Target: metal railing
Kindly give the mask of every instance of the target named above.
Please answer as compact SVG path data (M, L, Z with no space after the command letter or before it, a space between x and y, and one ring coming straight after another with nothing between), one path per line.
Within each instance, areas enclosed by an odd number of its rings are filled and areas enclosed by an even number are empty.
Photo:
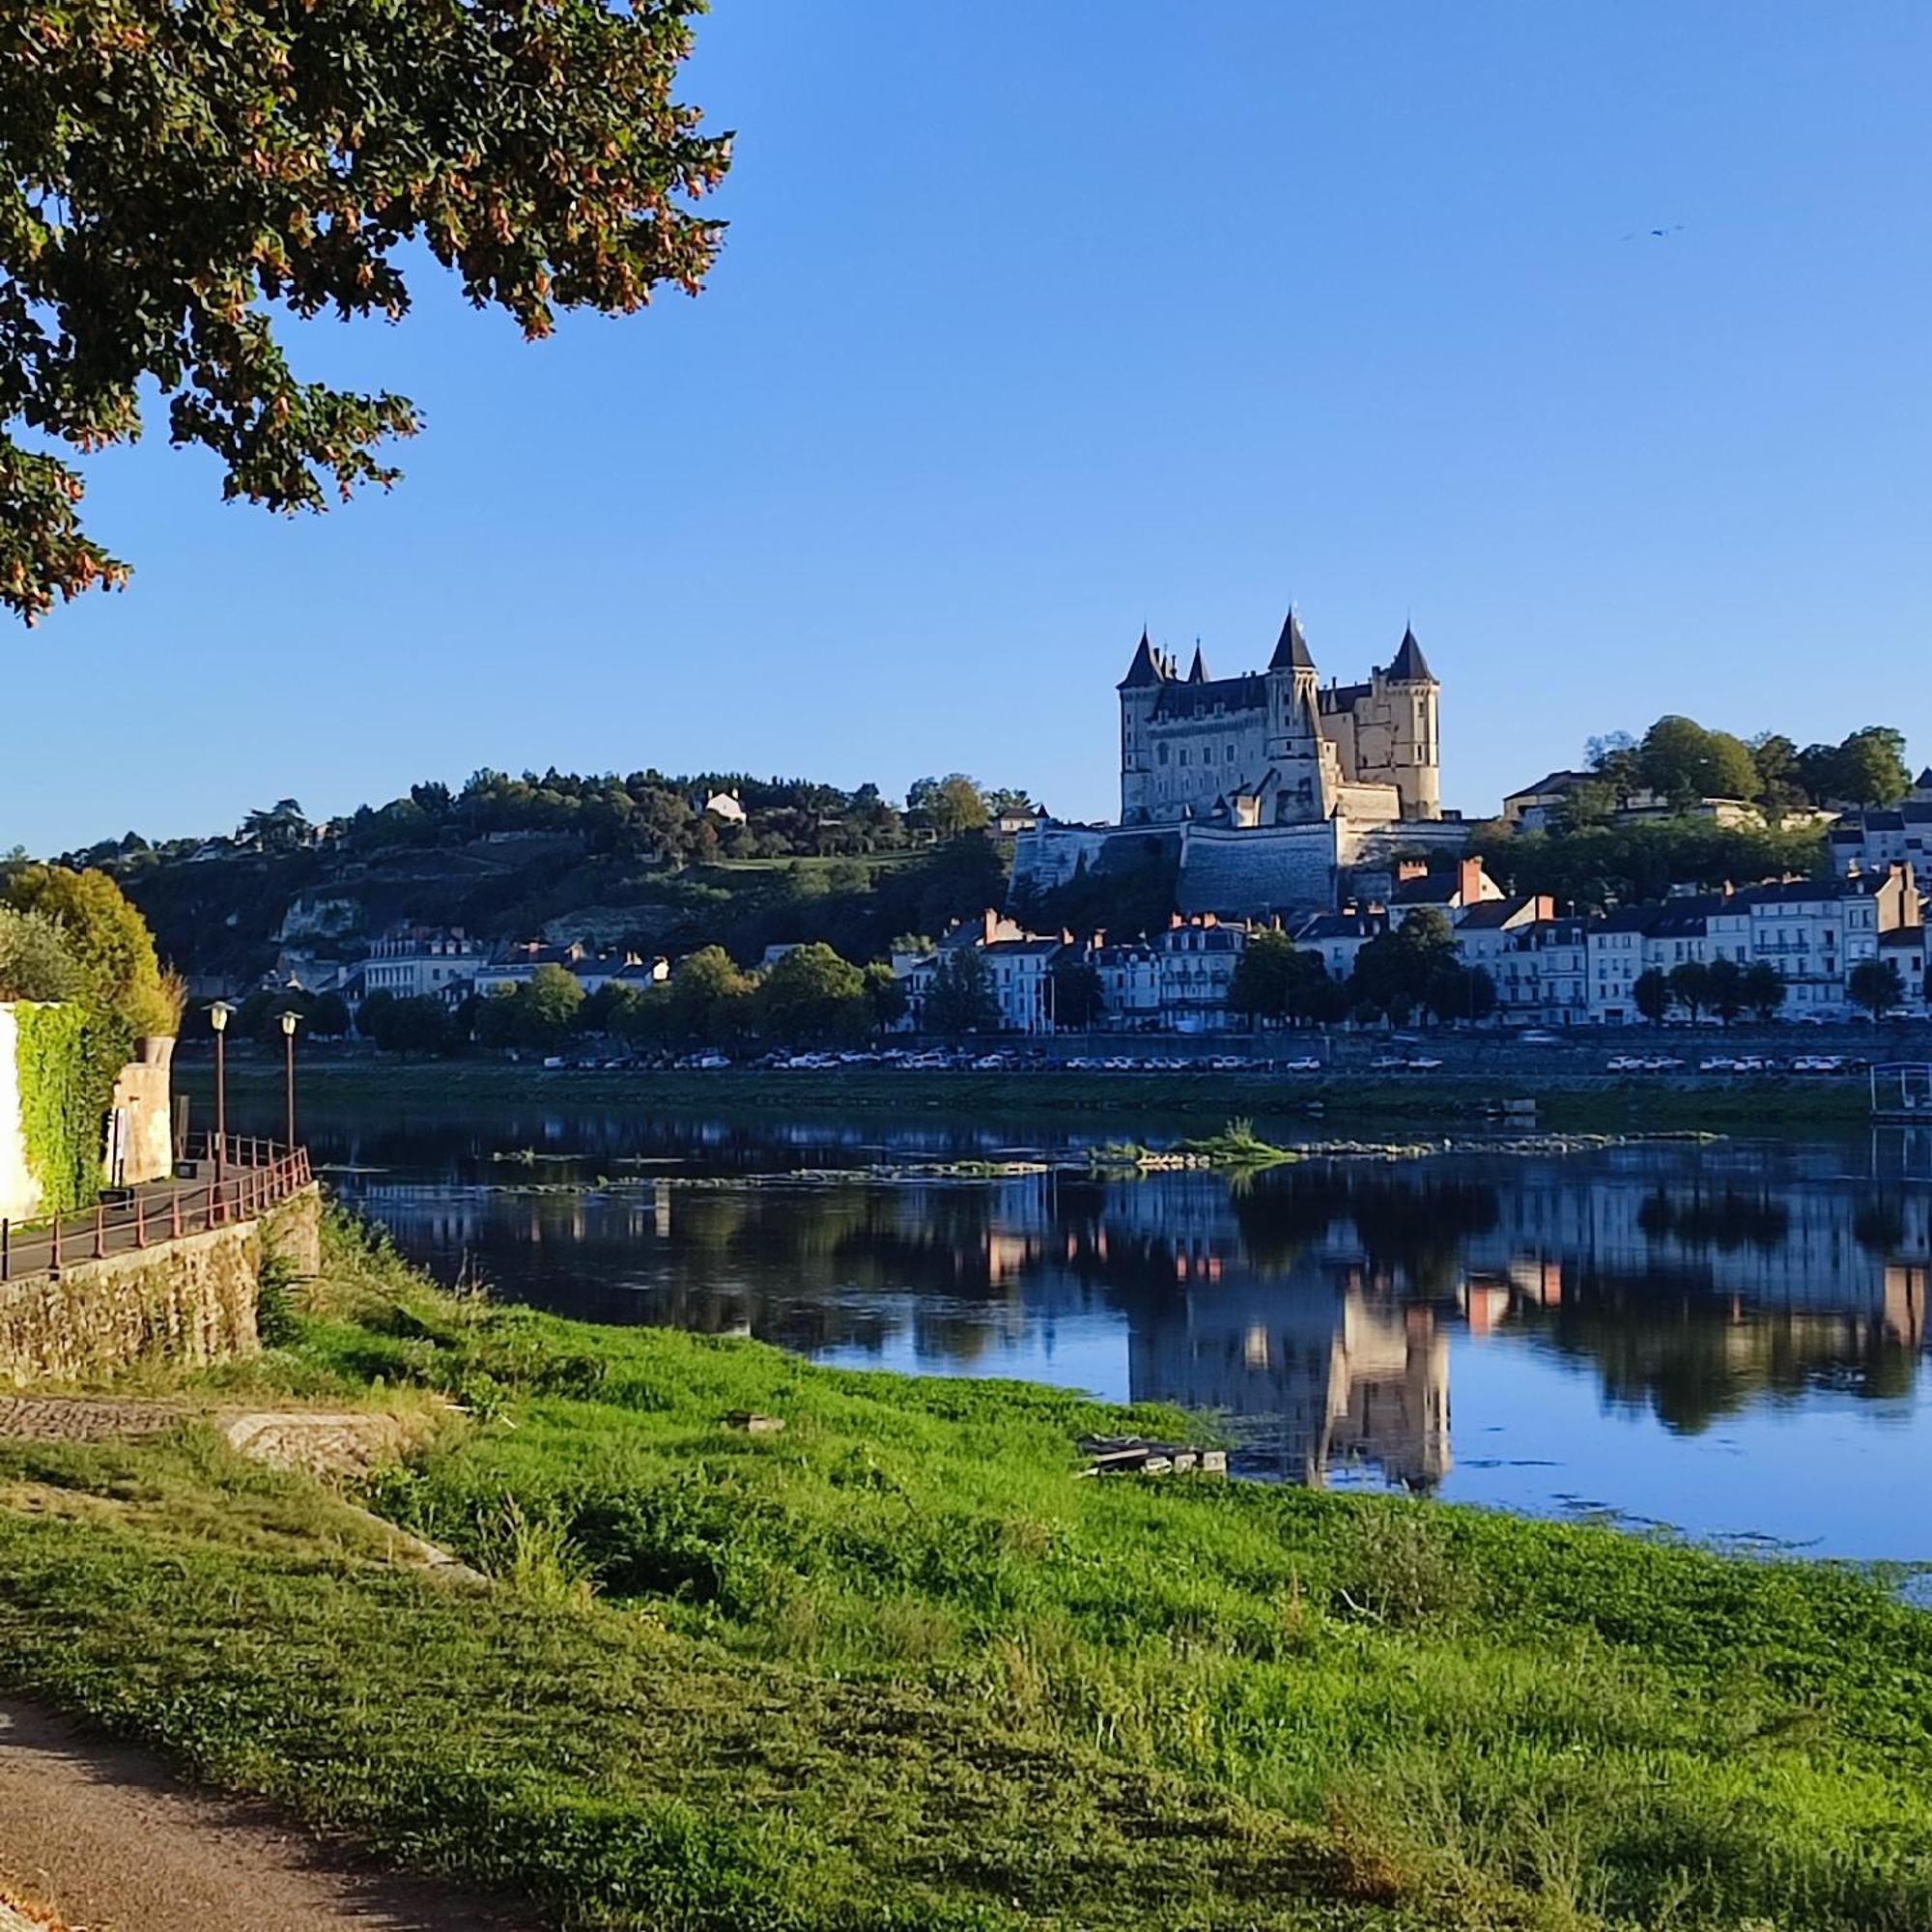
M256 1218L312 1182L308 1151L251 1136L228 1135L218 1144L211 1134L204 1139L193 1176L112 1190L95 1207L44 1221L14 1222L0 1217L0 1283L43 1273L57 1274L67 1265L134 1251Z

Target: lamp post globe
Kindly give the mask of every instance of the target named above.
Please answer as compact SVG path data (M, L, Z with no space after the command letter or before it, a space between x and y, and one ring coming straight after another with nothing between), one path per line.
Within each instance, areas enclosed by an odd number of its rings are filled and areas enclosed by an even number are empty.
M225 1001L217 1000L209 1007L209 1018L215 1044L215 1123L213 1152L214 1186L211 1201L211 1218L217 1218L221 1205L225 1164L226 1119L225 1093L225 1033L235 1007Z
M298 1010L286 1009L278 1017L285 1043L285 1124L286 1130L285 1151L292 1153L296 1145L296 1092L295 1040L298 1028L303 1016Z

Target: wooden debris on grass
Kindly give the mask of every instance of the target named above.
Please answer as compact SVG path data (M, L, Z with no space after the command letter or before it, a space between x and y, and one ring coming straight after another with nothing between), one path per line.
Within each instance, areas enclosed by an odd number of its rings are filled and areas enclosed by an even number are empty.
M1137 1436L1089 1436L1081 1438L1078 1447L1090 1459L1083 1477L1127 1473L1153 1475L1176 1473L1226 1474L1227 1451L1154 1440Z

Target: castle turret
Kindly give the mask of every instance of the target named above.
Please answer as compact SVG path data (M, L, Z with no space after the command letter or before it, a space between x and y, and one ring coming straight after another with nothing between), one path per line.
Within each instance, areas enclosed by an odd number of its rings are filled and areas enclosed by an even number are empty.
M1151 727L1155 703L1169 674L1166 665L1154 650L1145 627L1126 674L1119 686L1122 733L1122 824L1147 823L1153 804L1153 748Z
M1201 646L1198 639L1187 680L1191 684L1202 684L1209 682Z
M1434 820L1441 817L1438 719L1440 685L1432 671L1411 628L1406 626L1400 647L1385 671L1378 672L1373 680L1388 730L1388 777L1400 793L1404 817Z
M1266 758L1275 775L1276 821L1302 822L1325 820L1332 811L1340 774L1333 748L1322 735L1318 713L1319 676L1296 612L1291 608L1265 674L1267 687Z

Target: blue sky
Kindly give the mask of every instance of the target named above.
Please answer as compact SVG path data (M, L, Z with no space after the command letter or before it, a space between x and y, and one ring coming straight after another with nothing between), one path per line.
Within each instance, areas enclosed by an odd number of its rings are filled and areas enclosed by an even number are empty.
M1293 597L1323 673L1358 677L1413 623L1444 684L1445 800L1475 814L1603 731L1676 709L1744 733L1774 726L1804 740L1890 721L1932 760L1932 484L1931 11L1922 6L1341 4L1051 0L1024 9L881 0L719 0L683 90L739 134L727 246L707 293L623 323L581 317L538 348L423 271L408 322L303 331L305 371L412 394L428 420L395 494L294 522L220 502L213 462L150 442L89 464L91 527L138 566L128 592L70 607L0 647L13 731L0 770L0 848L217 830L285 793L325 814L483 766L778 770L891 788L949 768L1033 788L1065 816L1115 808L1115 684L1141 626L1224 673L1261 664Z

